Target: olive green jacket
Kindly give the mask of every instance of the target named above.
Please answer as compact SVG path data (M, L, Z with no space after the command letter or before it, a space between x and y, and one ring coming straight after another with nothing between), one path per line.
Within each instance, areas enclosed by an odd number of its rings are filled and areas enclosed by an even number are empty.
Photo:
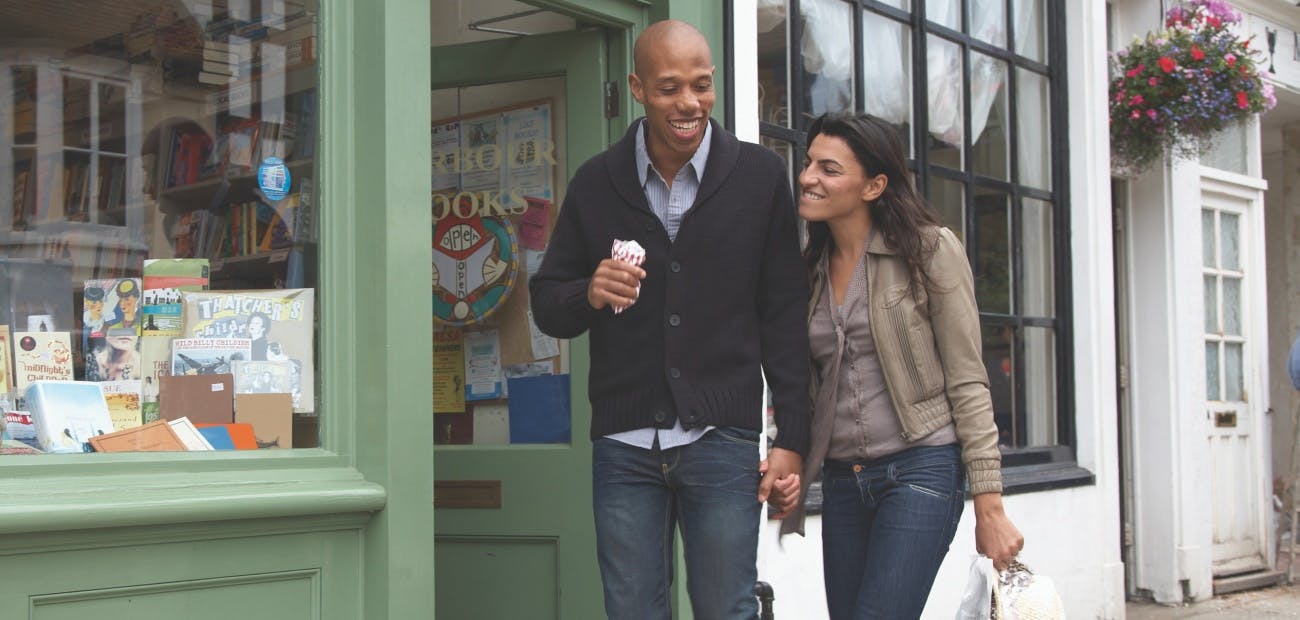
M987 376L983 362L979 318L974 292L973 276L962 244L948 228L933 228L928 234L937 235L937 245L926 268L933 284L915 300L909 291L907 263L886 245L882 235L871 235L866 251L870 327L888 391L902 427L902 439L910 443L954 422L972 494L1001 492L1001 459ZM807 499L807 487L818 477L830 442L836 396L824 387L814 368L809 392L813 402L811 445L802 469L803 501ZM808 316L809 321L827 281L825 256L813 274ZM803 504L783 521L781 533L803 532L804 508Z

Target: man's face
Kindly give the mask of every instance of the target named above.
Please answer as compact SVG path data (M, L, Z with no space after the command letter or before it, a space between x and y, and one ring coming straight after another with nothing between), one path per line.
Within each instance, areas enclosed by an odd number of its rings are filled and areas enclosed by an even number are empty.
M265 329L264 320L260 317L255 316L249 319L248 326L248 334L250 338L255 339L263 337L265 333Z
M690 158L701 144L715 99L713 84L713 66L707 42L696 38L670 38L661 39L648 46L636 73L629 76L629 85L634 98L644 106L648 129L647 146L652 156L675 154L684 161Z

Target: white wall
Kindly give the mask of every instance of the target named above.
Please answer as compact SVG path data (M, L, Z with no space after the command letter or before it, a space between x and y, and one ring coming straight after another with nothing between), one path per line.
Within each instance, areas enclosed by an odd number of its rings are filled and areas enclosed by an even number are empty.
M1069 189L1072 259L1075 403L1078 464L1094 473L1096 485L1010 496L1004 500L1008 513L1027 538L1022 557L1029 566L1056 580L1071 618L1123 618L1124 609L1124 574L1120 556L1120 544L1113 273L1106 104L1105 1L1087 0L1066 4L1070 162ZM809 518L807 539L789 535L778 543L774 526L766 527L760 545L760 577L775 587L775 616L813 620L826 615L822 586L819 518ZM924 617L952 618L962 594L974 548L974 518L969 502L956 538L936 580ZM758 128L747 112L757 108L757 73L742 60L754 55L738 52L736 72L738 130L742 139L758 142ZM757 0L734 0L735 40L749 47L757 35L753 17Z

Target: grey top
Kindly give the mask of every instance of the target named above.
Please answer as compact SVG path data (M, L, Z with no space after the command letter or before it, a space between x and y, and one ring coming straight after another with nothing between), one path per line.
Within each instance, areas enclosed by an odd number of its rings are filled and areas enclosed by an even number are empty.
M850 278L843 305L835 305L832 287L828 282L813 314L809 329L811 353L822 382L835 382L830 387L835 390L834 422L827 458L835 460L860 460L881 458L914 446L939 446L956 442L955 430L951 424L914 442L902 440L902 428L890 396L872 335L867 304L869 300L864 251Z

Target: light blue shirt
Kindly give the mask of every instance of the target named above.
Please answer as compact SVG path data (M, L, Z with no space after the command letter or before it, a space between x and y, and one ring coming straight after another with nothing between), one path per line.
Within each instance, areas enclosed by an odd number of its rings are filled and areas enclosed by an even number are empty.
M635 153L639 179L651 209L664 226L670 238L674 241L684 215L694 203L708 158L711 136L711 124L706 121L706 129L700 146L690 160L678 171L670 188L660 173L656 170L651 162L645 140L645 125L644 120L636 133ZM661 450L689 444L697 440L714 427L710 426L688 430L684 428L678 419L672 429L643 428L607 435L611 439L646 449L651 449L657 436Z

